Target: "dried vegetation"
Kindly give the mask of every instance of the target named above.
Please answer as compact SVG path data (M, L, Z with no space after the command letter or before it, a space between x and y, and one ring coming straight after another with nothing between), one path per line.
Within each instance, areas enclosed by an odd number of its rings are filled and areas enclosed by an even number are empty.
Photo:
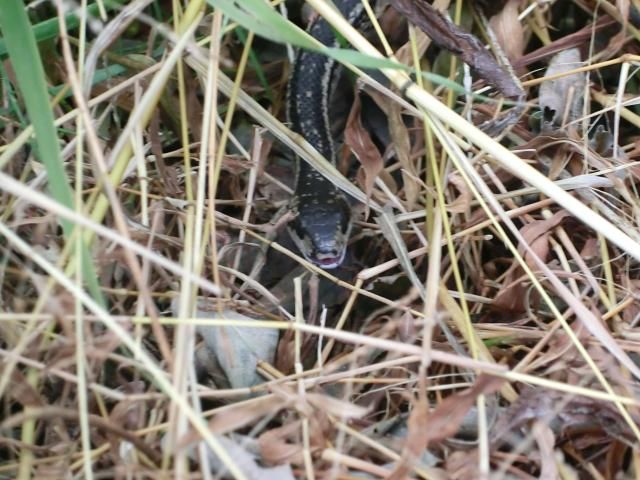
M286 15L301 26L309 13L293 0L260 14L257 0L200 2L108 2L90 6L88 18L63 13L63 2L36 2L27 9L33 30L22 29L25 44L35 35L44 70L24 70L37 54L19 55L11 29L20 1L5 0L0 17L1 93L0 140L0 398L0 478L387 478L464 479L487 478L637 478L640 474L639 426L640 278L638 87L640 4L636 1L567 0L446 1L398 0L378 3L378 24L365 37L412 70L384 69L367 41L338 20L323 0L308 1L362 54L341 57L365 70L347 76L332 95L332 122L343 144L337 171L288 129L283 114L291 52L281 41L306 42L299 32L269 15ZM355 225L345 266L324 272L301 259L276 214L291 197L294 150L354 197ZM44 104L35 97L39 80L49 88ZM56 135L47 148L46 127Z

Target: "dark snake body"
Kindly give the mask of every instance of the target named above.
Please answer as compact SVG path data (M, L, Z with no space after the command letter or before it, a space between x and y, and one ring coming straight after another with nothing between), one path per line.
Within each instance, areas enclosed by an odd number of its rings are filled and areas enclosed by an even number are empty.
M305 162L298 159L298 169L295 193L290 207L297 216L289 225L289 232L306 259L325 269L334 268L340 265L344 258L351 225L351 211L345 195L328 180ZM287 104L287 114L291 129L305 138L325 159L336 165L336 152L329 117L329 99L338 62L324 55L300 49L296 56L289 82ZM336 47L338 43L332 27L322 18L318 18L308 27L308 32L325 46ZM335 2L339 10L351 24L356 25L366 16L360 0L344 0Z

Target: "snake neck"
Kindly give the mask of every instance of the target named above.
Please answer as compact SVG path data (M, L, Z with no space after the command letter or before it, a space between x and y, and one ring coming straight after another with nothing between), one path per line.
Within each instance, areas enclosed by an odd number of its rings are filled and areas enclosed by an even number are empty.
M335 165L335 148L332 135L329 117L329 102L337 63L331 58L325 55L300 49L297 53L289 81L287 104L287 116L292 130L301 135L328 160ZM308 28L308 33L321 43L329 47L338 47L338 42L332 28L327 21L322 18L317 18ZM336 3L340 11L350 23L355 24L363 17L363 8L360 0L343 0ZM304 164L300 166L299 174L305 175L314 170Z
M351 214L349 205L343 193L328 180L305 162L298 159L296 188L291 205L297 216L289 225L289 232L306 259L325 269L335 268L343 262L351 227ZM326 159L335 165L336 155L329 117L329 102L337 66L333 59L318 53L300 50L296 56L289 82L287 102L287 116L292 130L301 135ZM334 47L339 46L333 30L325 19L319 18L309 26L308 32L323 45ZM342 0L337 3L339 10L353 25L362 17L363 9L360 0Z

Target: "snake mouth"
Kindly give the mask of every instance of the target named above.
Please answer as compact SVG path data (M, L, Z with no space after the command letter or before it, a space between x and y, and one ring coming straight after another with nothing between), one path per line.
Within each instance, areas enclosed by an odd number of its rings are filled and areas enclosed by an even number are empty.
M326 258L318 259L314 262L318 264L318 266L319 266L324 269L333 269L338 267L342 262L342 258L340 257L328 257Z
M338 268L344 261L346 254L346 241L349 231L348 225L346 233L339 232L335 234L330 238L325 238L321 235L317 234L313 237L307 233L308 225L306 229L294 220L288 227L290 236L297 247L307 261L321 268L326 270ZM330 236L322 231L325 237ZM337 241L333 237L338 237Z
M346 251L347 250L343 249L339 252L335 250L330 253L315 253L312 257L307 259L323 269L334 269L340 266L343 262L345 257Z

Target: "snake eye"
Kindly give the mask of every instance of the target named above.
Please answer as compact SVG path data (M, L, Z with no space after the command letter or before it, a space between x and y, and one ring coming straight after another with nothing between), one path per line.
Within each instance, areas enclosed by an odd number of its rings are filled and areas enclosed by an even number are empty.
M293 219L289 225L290 230L294 233L297 238L301 239L305 237L305 227L300 220L299 215L297 217Z

